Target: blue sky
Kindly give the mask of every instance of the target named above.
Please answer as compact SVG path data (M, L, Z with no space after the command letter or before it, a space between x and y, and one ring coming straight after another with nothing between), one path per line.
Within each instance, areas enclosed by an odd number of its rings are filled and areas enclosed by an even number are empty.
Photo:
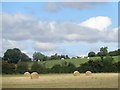
M71 21L78 22L78 23L83 21L89 18L99 16L108 16L112 19L113 25L112 23L111 27L116 27L118 26L116 21L118 20L117 13L118 15L118 3L116 2L109 2L101 4L96 5L92 8L94 9L79 10L72 8L66 8L62 7L60 11L52 13L50 12L45 11L44 7L47 2L7 2L5 3L4 1L3 6L3 12L10 13L8 14L13 14L17 12L19 12L26 15L30 15L37 18L41 19L45 20L44 19L56 21Z
M117 49L117 39L118 17L118 4L117 2L95 3L71 3L67 2L57 3L51 2L53 3L41 2L4 2L2 7L3 23L3 45L3 54L8 48L12 48L17 47L19 48L30 56L36 51L42 52L43 53L47 55L50 55L55 53L62 54L67 54L71 56L87 55L89 51L93 51L98 52L100 47L108 46L109 50L109 51Z

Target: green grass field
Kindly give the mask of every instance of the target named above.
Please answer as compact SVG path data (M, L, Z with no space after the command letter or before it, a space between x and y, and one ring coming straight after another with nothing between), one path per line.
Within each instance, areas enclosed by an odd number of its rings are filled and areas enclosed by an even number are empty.
M83 59L79 58L75 59L71 59L59 60L52 60L39 62L39 63L44 64L46 64L44 65L48 68L50 68L56 64L62 64L63 61L64 63L64 61L73 63L76 67L79 67L81 63L82 64L90 60L97 60L101 58L99 57L90 57L90 59L85 58ZM120 56L113 56L114 60L114 62L118 62L118 59L120 61L118 58L120 58ZM29 65L29 67L34 63L32 62L30 62Z
M22 75L3 75L2 80L2 87L5 88L117 88L118 86L118 73L94 73L96 74L92 74L92 76L87 76L84 74L79 75L81 76L74 76L71 74L40 74L40 75L39 79L31 79L27 77L25 77Z

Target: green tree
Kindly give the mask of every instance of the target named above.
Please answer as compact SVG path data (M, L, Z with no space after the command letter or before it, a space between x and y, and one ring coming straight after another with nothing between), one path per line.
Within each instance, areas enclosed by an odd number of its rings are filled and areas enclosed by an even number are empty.
M66 56L65 55L61 55L61 59L62 58L66 59Z
M102 61L104 59L102 58L106 55L102 52L98 52L97 55L98 56L102 57L101 58Z
M53 73L61 73L62 71L61 65L59 64L55 64L57 65L54 65L51 69Z
M97 72L101 72L101 70L103 66L102 62L100 60L92 61L94 60L89 60L89 61L83 64L82 64L78 67L78 71L85 73L87 71Z
M102 47L101 49L100 47L100 52L97 53L97 56L100 56L103 61L103 57L107 55L108 55L108 49L107 51L108 47Z
M21 53L21 62L26 62L31 61L31 57L30 59L29 56L28 57L25 53Z
M104 58L102 57L108 55L108 49L107 51L108 47L103 47L101 48L100 49L100 53L99 51L97 55L100 56L101 56L102 60Z
M120 49L118 49L118 55L120 55Z
M106 52L108 52L107 48L108 50L108 47L102 47L101 49L100 47L100 52L108 53Z
M66 61L62 61L62 66L64 67L68 65Z
M117 51L113 51L109 52L109 55L112 56L117 56L118 55L118 51L116 50Z
M2 73L5 74L11 74L15 73L15 64L6 62L3 62L2 65Z
M45 55L43 55L43 54L39 52L35 52L33 55L33 60L35 61L42 60L43 61L45 57Z
M39 64L37 63L39 62L34 62L31 68L31 72L32 72L45 73L46 73L46 70L45 65Z
M113 69L117 72L120 72L120 61L115 63L114 62L115 69Z
M31 71L34 72L39 72L40 64L39 66L38 62L34 62L32 66L31 67Z
M57 52L56 54L51 56L51 60L56 60L61 58L59 57L61 56L57 55Z
M96 55L95 52L89 52L88 55L88 57L94 57Z
M9 49L5 52L3 57L3 61L5 61L9 63L15 63L16 64L21 61L31 61L31 60L26 54L21 52L20 49L16 48L12 48L14 49Z
M19 62L17 65L17 72L23 74L24 72L28 72L29 71L28 66L29 65L25 62Z
M110 72L114 71L113 62L113 58L112 57L107 55L102 61L103 65L103 69L101 69L105 72Z
M76 69L75 65L73 63L69 62L67 68L68 73L73 73Z
M4 53L3 60L8 62L11 63L19 63L17 62L21 60L21 51L17 48L13 48L15 49L9 49Z
M66 55L66 59L70 59L68 55Z

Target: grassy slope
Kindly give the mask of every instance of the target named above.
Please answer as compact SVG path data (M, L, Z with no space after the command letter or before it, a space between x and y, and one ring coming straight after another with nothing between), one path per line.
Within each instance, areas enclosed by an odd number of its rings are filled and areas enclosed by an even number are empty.
M81 59L82 58L72 59L58 60L53 60L40 62L38 63L45 64L46 67L49 68L50 68L56 64L62 64L64 61L74 63L72 64L76 65L76 67L80 66L80 64L84 63L90 60L96 60L101 58L99 57L92 57L88 60L87 58ZM117 58L120 58L120 56L113 56L114 60L114 62L117 62L119 60L120 62L120 59ZM32 62L30 62L29 65L30 66L34 63Z

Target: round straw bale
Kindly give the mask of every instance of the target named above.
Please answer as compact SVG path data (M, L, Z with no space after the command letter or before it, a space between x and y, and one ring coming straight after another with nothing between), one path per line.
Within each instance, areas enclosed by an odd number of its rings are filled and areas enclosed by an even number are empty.
M31 79L38 79L39 78L39 74L37 72L33 72L31 75Z
M90 71L86 71L85 75L86 74L88 76L92 75L92 72Z
M32 75L28 72L25 72L24 75L26 77L30 77Z
M78 71L74 71L73 75L76 76L80 76L80 73Z

